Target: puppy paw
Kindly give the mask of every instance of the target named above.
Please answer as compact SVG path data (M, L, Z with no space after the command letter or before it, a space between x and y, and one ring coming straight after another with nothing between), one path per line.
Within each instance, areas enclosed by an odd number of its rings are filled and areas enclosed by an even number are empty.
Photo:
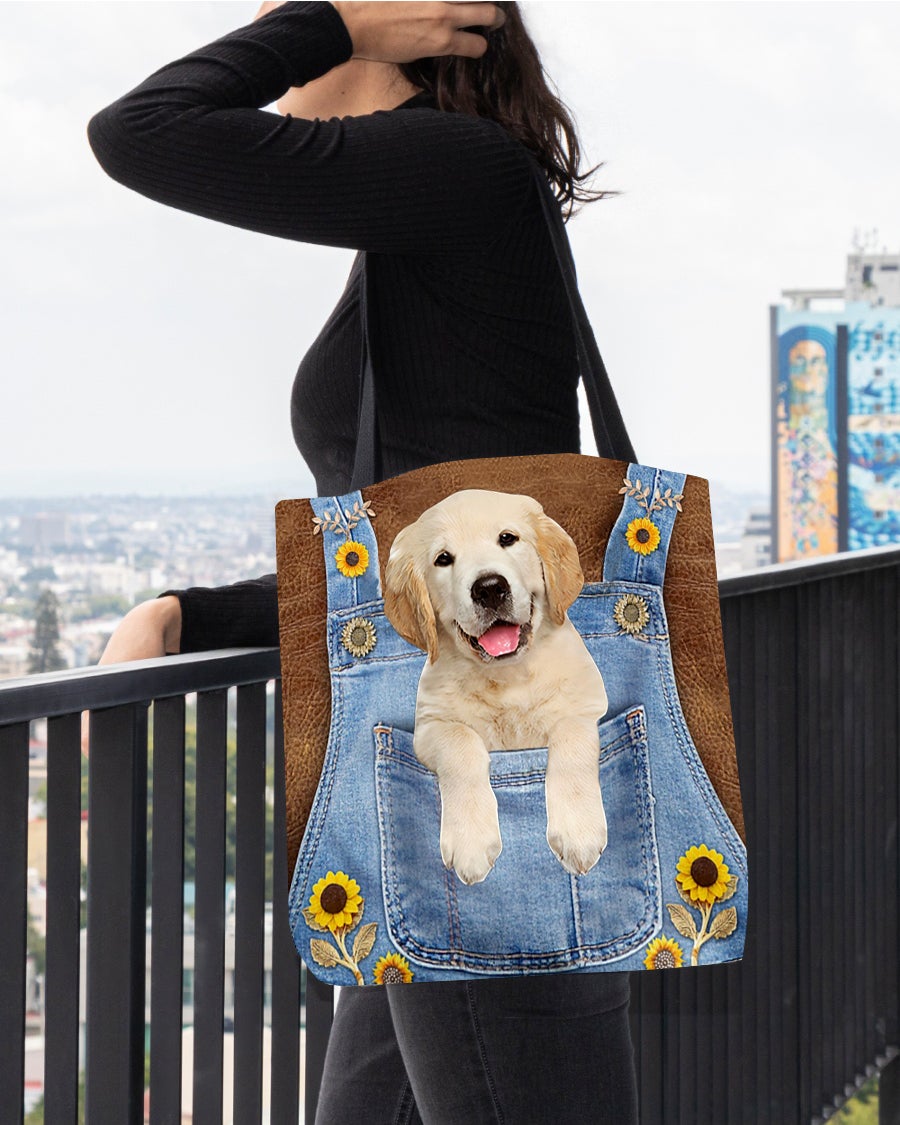
M560 801L555 808L548 809L547 841L550 847L566 871L574 875L585 874L594 867L607 845L607 822L600 792L594 796L576 801Z
M497 803L493 791L488 787L487 793L481 793L465 802L443 802L440 843L441 855L445 866L454 870L463 883L472 884L484 881L502 850Z

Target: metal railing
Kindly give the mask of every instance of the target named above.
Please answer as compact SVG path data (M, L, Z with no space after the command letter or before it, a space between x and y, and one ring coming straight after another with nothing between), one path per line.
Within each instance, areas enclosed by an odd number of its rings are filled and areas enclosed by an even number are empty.
M898 763L900 748L900 548L841 553L817 561L769 566L718 582L749 855L748 935L742 963L709 967L698 973L646 973L632 975L632 1022L638 1067L642 1122L651 1125L726 1122L730 1125L788 1125L824 1121L867 1076L889 1063L880 1106L882 1122L899 1122L896 1049L900 1044L898 978L900 868Z
M144 1121L146 1031L149 1027L149 1102L151 1122L181 1122L184 994L186 696L196 693L196 771L191 1082L194 1122L224 1120L225 972L225 844L229 690L236 697L233 1021L233 1093L228 1117L242 1123L262 1120L264 997L270 994L267 1119L278 1122L299 1120L303 1039L314 1070L320 1067L331 1012L329 995L307 985L288 928L278 650L237 650L50 674L0 684L0 947L0 1116L4 1122L22 1121L23 1105L27 826L30 723L38 717L47 720L47 907L44 1027L44 1112L47 1123L78 1121L80 1054L84 1062L86 1120L119 1124ZM81 979L81 711L90 711L86 958L86 981ZM267 727L272 731L274 818L272 925L268 944L264 923ZM152 845L148 896L148 748L152 741ZM80 1051L80 993L83 997L85 1041ZM147 953L151 954L150 996L145 996ZM265 952L271 984L264 988ZM306 1083L313 1098L317 1083Z
M45 1120L76 1122L81 1052L86 1076L85 1103L90 1124L140 1122L144 1114L145 1025L149 1025L149 1098L151 1122L181 1121L186 699L196 692L196 800L192 1086L194 1122L223 1121L225 925L225 850L229 690L236 696L233 1121L302 1120L301 1088L311 1123L331 1017L331 992L301 971L288 928L278 653L274 650L238 650L37 676L0 684L0 1038L0 1111L3 1121L21 1121L25 1032L27 818L30 722L47 717L47 914L45 1008ZM883 1067L882 1122L899 1120L896 1049L900 1043L898 975L900 871L900 550L885 548L762 569L720 581L719 587L750 858L749 928L744 960L739 964L633 975L632 1021L643 1125L802 1123L824 1120L866 1076ZM81 719L90 710L85 1048L79 1052ZM275 796L271 938L265 933L265 795L267 751ZM148 744L152 744L152 841L148 897ZM149 1006L144 992L147 950L151 956ZM263 1052L264 1022L271 1025L271 1051ZM271 961L271 986L264 984L264 962Z

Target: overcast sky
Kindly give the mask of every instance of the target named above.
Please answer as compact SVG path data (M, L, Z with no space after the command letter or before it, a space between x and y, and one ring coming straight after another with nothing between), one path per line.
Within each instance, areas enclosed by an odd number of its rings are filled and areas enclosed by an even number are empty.
M587 206L569 227L581 290L638 455L646 463L702 476L742 489L768 489L769 454L768 308L783 288L840 286L854 228L878 228L880 246L900 250L900 86L896 79L900 5L893 3L539 3L521 5L548 72L577 118L589 162L607 162L596 183L623 191L621 198ZM261 487L297 497L313 491L312 479L293 447L289 424L289 396L294 370L342 292L354 252L281 241L219 225L154 204L110 181L95 162L84 136L88 117L159 66L252 19L255 3L28 3L3 3L0 30L0 132L4 169L0 185L3 410L0 422L0 494L73 494L83 491L191 492Z

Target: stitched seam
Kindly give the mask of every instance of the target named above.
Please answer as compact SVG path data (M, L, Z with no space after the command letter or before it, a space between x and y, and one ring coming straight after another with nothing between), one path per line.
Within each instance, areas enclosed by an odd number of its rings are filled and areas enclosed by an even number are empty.
M483 1036L470 983L466 983L466 993L470 1016L478 1045L484 1074L494 1107L498 1125L503 1125L504 1117L501 1109L492 1075L488 1063L487 1054Z
M394 1117L393 1125L409 1125L412 1118L412 1110L415 1104L411 1085L407 1077L401 1094L396 1113Z
M542 767L537 767L518 773L491 775L491 786L504 788L510 785L528 785L544 779L547 770ZM633 736L630 731L626 731L602 748L599 761L601 765L618 756L628 748ZM395 753L395 759L405 768L427 776L434 777L434 772L422 765L420 761L398 749ZM517 751L491 751L498 754L517 753ZM528 750L544 750L543 746L534 748L524 748Z
M570 873L569 878L575 934L575 939L578 946L584 946L585 943L583 929L583 921L577 881L575 876Z
M747 877L746 851L714 788L690 736L680 705L673 696L669 682L674 683L674 673L661 648L658 652L658 669L663 688L663 696L673 732L683 759L688 768L697 791L703 800L723 838L729 842L736 855L735 865L743 876Z
M332 719L319 785L316 790L307 825L298 853L298 859L289 894L289 919L292 930L297 925L308 888L311 869L317 854L337 770L337 760L341 750L335 744L336 736L343 731L344 699L336 678L331 677ZM306 862L301 867L299 859L306 855ZM322 783L327 777L327 781L323 788Z

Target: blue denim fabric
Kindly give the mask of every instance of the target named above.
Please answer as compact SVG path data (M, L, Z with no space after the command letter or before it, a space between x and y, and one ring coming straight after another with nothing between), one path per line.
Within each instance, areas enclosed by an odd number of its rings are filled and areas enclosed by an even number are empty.
M375 961L389 952L402 954L418 982L554 971L625 971L645 968L648 943L662 935L679 943L685 967L691 964L692 939L679 933L666 906L674 904L683 929L686 913L700 931L702 912L679 897L675 876L679 859L695 845L720 853L738 884L734 895L713 907L708 926L725 910L736 909L737 926L728 936L708 939L698 951L698 965L734 960L742 955L747 917L747 854L703 767L683 717L674 676L662 590L666 559L677 509L667 505L649 515L661 535L658 548L643 556L628 545L625 533L629 522L648 513L636 497L627 493L605 550L602 582L587 584L568 613L603 675L610 707L598 725L601 747L599 774L608 824L609 844L592 871L576 877L567 873L548 847L543 789L547 748L491 753L491 783L497 795L503 850L485 881L467 886L442 864L439 850L440 798L435 776L418 762L411 747L416 691L426 655L400 637L383 614L377 547L370 522L362 519L350 533L370 551L368 570L357 579L342 576L333 557L345 537L323 532L328 590L328 643L331 666L332 721L322 774L296 864L290 894L290 918L297 948L318 977L336 985L354 983L348 967L316 964L310 940L337 946L334 935L312 929L303 913L318 880L340 870L358 883L365 903L361 925L376 923L374 947L357 964L366 984L372 984ZM627 477L661 493L681 493L685 475L631 463ZM649 618L635 635L621 628L613 613L617 602L627 593L642 597ZM344 628L353 618L365 618L377 637L369 654L354 657L341 640ZM362 497L356 493L311 501L318 516L349 510ZM345 935L349 951L356 934Z

